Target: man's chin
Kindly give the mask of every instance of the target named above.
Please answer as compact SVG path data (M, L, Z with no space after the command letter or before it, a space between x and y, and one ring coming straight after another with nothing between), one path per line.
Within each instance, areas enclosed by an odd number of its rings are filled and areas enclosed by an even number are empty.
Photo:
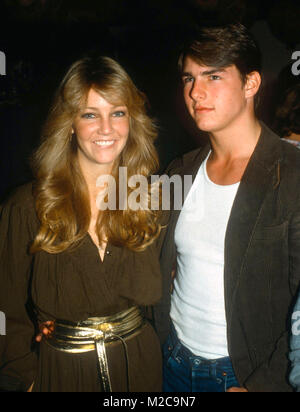
M211 125L199 122L199 123L197 122L196 124L198 129L202 131L202 132L211 133L215 130L215 127Z

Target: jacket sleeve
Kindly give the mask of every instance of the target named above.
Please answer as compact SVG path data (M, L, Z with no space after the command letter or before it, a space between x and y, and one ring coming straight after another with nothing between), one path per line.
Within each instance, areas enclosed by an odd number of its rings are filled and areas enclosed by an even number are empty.
M32 257L28 252L28 248L32 238L32 229L30 229L29 217L31 213L21 204L17 204L11 201L0 208L0 311L4 314L6 323L5 335L0 337L1 341L0 348L0 389L4 391L26 391L30 386L34 380L37 361L36 356L32 349L33 338L35 329L29 314L29 283L31 271Z
M279 370L287 372L288 367L289 347L289 342L291 334L290 328L288 328L276 342L276 347L270 358L256 369L246 382L247 389L257 391L286 392L292 390L291 386L288 383L288 375L285 383L281 377L282 373L278 374ZM289 228L288 248L289 250L289 285L290 293L294 296L296 296L300 281L300 207L298 206L290 221ZM298 385L300 385L300 335L297 340L298 344L298 351L293 351L292 356L294 364L294 368L292 380L295 373L298 373ZM260 388L257 382L265 382L264 386ZM290 316L292 316L293 307L290 307ZM296 340L292 340L293 345L296 344ZM299 205L299 201L294 204Z
M289 358L291 362L291 371L289 376L289 380L292 386L300 393L300 293L298 299L293 312L292 317L292 331L290 345L290 351Z

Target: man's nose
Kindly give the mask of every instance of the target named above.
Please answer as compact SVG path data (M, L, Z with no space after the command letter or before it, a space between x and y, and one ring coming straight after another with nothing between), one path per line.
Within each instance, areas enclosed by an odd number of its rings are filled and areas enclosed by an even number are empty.
M194 100L196 101L200 99L201 100L205 98L207 93L205 86L203 81L197 80L194 83L192 88L190 92L190 97Z

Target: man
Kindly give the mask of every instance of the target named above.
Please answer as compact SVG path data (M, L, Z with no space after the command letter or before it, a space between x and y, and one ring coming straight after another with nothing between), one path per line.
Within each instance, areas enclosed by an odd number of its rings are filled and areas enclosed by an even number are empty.
M161 259L164 278L164 298L155 309L155 321L163 341L168 336L164 349L164 391L225 391L238 392L261 391L292 391L287 379L288 369L288 346L291 304L298 287L300 276L300 152L280 139L255 117L255 100L261 84L260 67L260 54L254 41L244 26L237 24L225 27L202 29L195 39L184 48L179 61L185 103L198 128L209 133L210 144L202 150L196 150L174 161L168 169L169 175L193 175L193 183L181 210L172 212L162 251ZM175 263L177 267L173 284L171 279Z

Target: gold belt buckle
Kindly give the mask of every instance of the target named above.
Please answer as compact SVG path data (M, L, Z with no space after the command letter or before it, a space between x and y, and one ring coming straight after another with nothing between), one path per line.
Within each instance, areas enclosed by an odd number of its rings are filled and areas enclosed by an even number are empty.
M102 323L92 328L95 329L98 331L100 331L106 334L107 332L111 332L112 328L113 330L113 325L110 323Z

